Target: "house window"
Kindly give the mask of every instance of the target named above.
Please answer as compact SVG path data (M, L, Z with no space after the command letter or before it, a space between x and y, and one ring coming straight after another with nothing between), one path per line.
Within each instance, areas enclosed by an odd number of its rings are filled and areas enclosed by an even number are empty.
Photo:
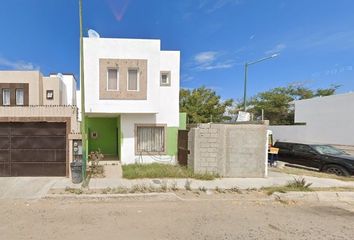
M171 85L170 78L170 73L168 72L161 72L160 79L160 86L169 86Z
M5 106L9 106L10 104L10 89L2 89L2 104Z
M137 143L136 148L138 154L147 153L163 154L165 151L165 127L163 126L137 126L136 133L136 139Z
M130 91L138 91L139 87L138 70L136 69L129 69L128 72L128 79L127 90Z
M16 105L20 105L18 106L24 105L24 89L20 88L19 88L15 90L16 96L15 95L16 99Z
M107 90L110 91L117 91L119 90L118 77L118 69L111 68L113 69L107 69Z
M53 90L47 90L46 93L46 99L51 100L55 99L54 98L54 94Z

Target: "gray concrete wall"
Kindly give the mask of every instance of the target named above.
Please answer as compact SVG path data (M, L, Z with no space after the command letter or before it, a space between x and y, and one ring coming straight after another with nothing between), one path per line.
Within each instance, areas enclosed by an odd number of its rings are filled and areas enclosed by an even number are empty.
M200 124L197 128L192 128L189 133L189 147L190 153L188 157L188 166L196 172L202 173L207 172L217 173L221 176L226 177L266 177L267 169L267 124L238 124L234 125L222 124Z

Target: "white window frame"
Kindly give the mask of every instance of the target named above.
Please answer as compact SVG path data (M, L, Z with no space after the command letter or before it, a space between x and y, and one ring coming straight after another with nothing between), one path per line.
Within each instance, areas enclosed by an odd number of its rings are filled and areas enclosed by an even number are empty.
M2 95L2 106L10 106L11 104L11 89L9 88L4 88L1 90L2 92L1 91ZM9 103L8 104L4 104L4 93L7 89L9 93Z
M127 91L134 92L139 92L140 90L140 76L139 69L137 68L129 68L127 72ZM129 71L131 71L132 70L136 70L137 72L137 89L135 90L129 90Z
M24 89L22 88L16 88L15 91L15 102L16 106L23 106L24 105L24 101L25 95L24 97L25 92L24 94ZM18 100L17 95L18 90L21 90L22 92L22 104L18 104Z
M106 77L106 87L107 91L119 91L119 68L115 68L111 67L112 68L107 68ZM117 74L117 88L115 89L109 89L108 85L109 86L108 80L109 82L108 75L109 70L116 70Z
M168 71L161 71L160 76L160 86L171 86L171 73ZM162 77L163 75L167 75L167 81L168 79L167 83L163 83L162 81Z
M135 124L135 154L138 155L166 155L167 153L167 125L165 124ZM155 152L157 151L143 151L139 149L138 148L138 128L145 128L162 128L163 130L163 151Z

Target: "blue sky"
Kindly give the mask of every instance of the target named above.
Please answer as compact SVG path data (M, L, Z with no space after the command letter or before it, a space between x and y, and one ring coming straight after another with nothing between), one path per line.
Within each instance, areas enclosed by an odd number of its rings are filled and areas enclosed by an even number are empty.
M281 52L279 57L249 67L249 77L248 94L252 95L271 88L291 84L301 84L313 88L326 87L332 84L342 85L338 92L354 91L354 0L296 0L164 0L84 0L84 23L85 35L90 27L100 33L101 37L146 38L161 39L163 50L181 50L181 86L185 88L194 88L203 85L214 89L224 98L241 98L243 93L243 65L245 61L250 61L267 56L275 52ZM0 8L0 69L40 69L45 75L54 72L70 72L79 77L79 45L78 0L2 0Z

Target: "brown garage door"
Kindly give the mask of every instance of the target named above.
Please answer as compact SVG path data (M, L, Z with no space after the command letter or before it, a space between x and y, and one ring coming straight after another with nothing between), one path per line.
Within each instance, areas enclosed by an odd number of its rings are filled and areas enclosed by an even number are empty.
M0 123L0 176L66 176L66 123L28 122L24 123Z

